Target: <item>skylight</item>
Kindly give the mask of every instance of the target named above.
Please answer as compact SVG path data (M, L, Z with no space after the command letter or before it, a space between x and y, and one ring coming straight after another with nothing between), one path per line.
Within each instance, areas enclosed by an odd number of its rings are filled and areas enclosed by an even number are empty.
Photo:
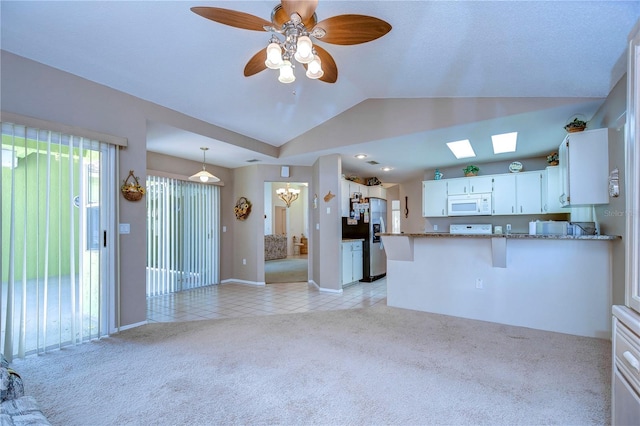
M510 132L512 133L507 133L495 135L492 136L492 141L494 154L507 153L516 151L517 132Z
M475 157L476 155L468 139L457 141L447 143L448 148L450 149L457 159Z

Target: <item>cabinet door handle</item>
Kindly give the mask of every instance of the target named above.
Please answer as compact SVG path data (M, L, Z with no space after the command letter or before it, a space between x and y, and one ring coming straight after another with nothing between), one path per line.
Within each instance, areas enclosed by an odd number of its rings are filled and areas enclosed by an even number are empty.
M444 217L445 212L444 211L444 207L442 210L442 214Z
M514 213L514 206L512 206L512 213Z
M623 354L624 357L635 370L640 373L640 361L632 355L630 351L625 351Z
M523 211L523 207L521 205L520 207L520 213L524 212Z
M471 187L471 191L473 194L474 190L474 186Z

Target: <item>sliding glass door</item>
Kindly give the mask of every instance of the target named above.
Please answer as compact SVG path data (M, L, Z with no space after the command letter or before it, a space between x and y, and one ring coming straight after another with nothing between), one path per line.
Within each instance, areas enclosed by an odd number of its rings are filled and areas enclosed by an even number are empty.
M107 335L113 312L108 309L113 293L114 272L112 251L114 236L106 232L113 228L117 190L114 185L116 150L114 146L94 140L2 122L2 228L2 263L0 274L2 279L0 327L2 352L9 358L74 344Z
M157 176L147 176L147 296L163 295L183 290L219 283L219 225L220 221L219 190L217 186L189 182Z

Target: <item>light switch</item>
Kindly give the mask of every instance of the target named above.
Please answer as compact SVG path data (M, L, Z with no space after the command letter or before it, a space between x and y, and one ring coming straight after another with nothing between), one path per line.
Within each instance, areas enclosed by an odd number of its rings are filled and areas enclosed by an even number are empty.
M320 228L320 226L318 222L316 225L316 230L319 230Z
M119 225L119 233L122 234L130 234L130 224L128 223L122 223L120 224Z
M227 231L227 227L225 226L222 227L222 232L226 232Z
M328 214L330 214L331 210L331 208L329 207L327 207L326 212Z

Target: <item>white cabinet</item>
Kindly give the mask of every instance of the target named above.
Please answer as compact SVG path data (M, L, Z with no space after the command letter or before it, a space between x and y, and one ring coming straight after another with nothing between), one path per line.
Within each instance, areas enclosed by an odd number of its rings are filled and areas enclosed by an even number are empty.
M542 177L543 173L540 171L536 171L532 172L524 172L516 174L516 184L517 214L538 214L542 213Z
M562 188L560 176L560 166L550 166L543 172L542 195L543 204L542 207L543 213L568 213L568 209L563 209L562 204L560 201L560 197L562 193Z
M422 182L423 191L422 208L422 217L440 217L447 216L447 184L448 180L431 180Z
M484 176L480 177L476 176L477 177L461 178L447 179L448 185L448 195L461 195L477 193L492 193L492 176Z
M493 178L493 215L511 215L538 214L542 213L542 177L543 173L539 171L526 172L510 174L496 175Z
M603 128L568 134L559 148L559 163L562 185L561 200L562 206L585 206L599 204L608 204L609 200L608 189L608 177L609 173L608 156L608 143L609 135L615 130Z
M386 200L386 189L381 185L377 185L375 186L368 186L367 189L367 197L370 198L378 198Z
M372 186L368 186L344 179L341 179L341 192L340 196L341 214L342 217L349 217L351 207L350 200L355 193L360 194L360 198L367 198L371 197L385 199L386 201L386 189L382 185Z
M342 275L341 284L343 285L363 279L363 241L348 241L346 242L342 242L341 246L342 268Z
M495 175L493 181L493 187L492 202L493 204L492 215L509 215L516 214L516 182L515 175L511 174Z

